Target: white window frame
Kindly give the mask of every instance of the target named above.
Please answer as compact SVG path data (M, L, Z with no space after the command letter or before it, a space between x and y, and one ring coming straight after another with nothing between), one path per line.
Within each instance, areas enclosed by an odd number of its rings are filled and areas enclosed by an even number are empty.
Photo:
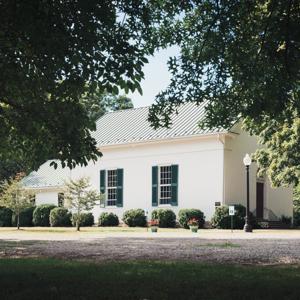
M107 207L117 207L117 168L112 168L114 169L107 169L106 172L106 197L105 202ZM109 186L108 184L109 172L112 172L110 171L115 171L115 178L116 176L115 186ZM109 190L115 190L115 199L108 199ZM112 204L108 202L110 201L114 201L114 203Z
M165 164L161 165L158 165L158 205L161 206L171 206L172 197L171 193L172 193L171 185L172 187L172 165L170 164ZM166 167L170 168L170 175L171 173L170 179L170 183L168 184L161 184L161 168L164 168L162 167ZM162 187L165 186L170 187L170 197L162 198L161 197L161 187ZM162 200L169 201L166 203L162 203Z

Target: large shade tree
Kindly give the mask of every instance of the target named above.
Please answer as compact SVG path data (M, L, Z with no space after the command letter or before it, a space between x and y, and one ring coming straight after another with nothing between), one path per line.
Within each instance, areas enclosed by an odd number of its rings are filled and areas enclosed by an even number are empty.
M123 94L119 96L107 93L108 92L101 93L97 90L93 95L86 94L82 96L81 100L82 104L87 107L88 115L91 121L95 121L107 112L114 111L122 109L126 109L133 108L133 104L131 99ZM19 157L15 157L10 159L2 160L0 162L0 181L7 180L12 177L21 172L30 172L32 164L31 161L26 160L26 154L24 158L21 154Z
M0 160L9 160L20 159L35 169L47 159L58 158L63 164L73 168L76 164L85 165L90 160L96 160L100 154L89 132L95 129L95 122L89 115L89 104L81 101L82 95L93 94L97 91L117 94L122 88L125 92L137 90L141 92L140 82L144 75L142 69L147 61L146 57L154 52L156 39L152 38L156 23L162 19L164 15L172 15L174 10L180 11L185 5L183 1L103 0L64 0L27 1L19 0L0 0L0 7Z
M171 121L170 117L177 107L184 102L206 103L207 118L202 122L201 126L215 127L216 126L229 127L240 118L247 118L246 128L253 133L261 135L261 141L267 142L267 151L257 151L256 158L260 169L268 173L274 185L298 182L300 178L299 171L299 134L300 82L300 2L296 0L263 0L241 1L201 0L203 1L188 1L190 4L179 18L169 18L156 30L162 45L178 44L180 48L180 55L169 59L169 68L172 74L170 85L158 95L156 104L152 106L149 118L154 127L169 126ZM277 135L276 130L282 131Z

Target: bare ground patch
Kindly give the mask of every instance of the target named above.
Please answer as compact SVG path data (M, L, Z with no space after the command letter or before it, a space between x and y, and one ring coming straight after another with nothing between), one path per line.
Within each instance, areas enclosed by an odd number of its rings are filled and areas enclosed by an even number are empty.
M300 264L300 240L263 240L259 239L245 240L215 240L191 238L145 238L123 237L107 237L107 238L83 240L59 241L22 241L0 240L0 258L33 257L47 257L80 260L90 260L98 262L133 260L161 260L165 261L169 260L196 261L212 263L237 264Z

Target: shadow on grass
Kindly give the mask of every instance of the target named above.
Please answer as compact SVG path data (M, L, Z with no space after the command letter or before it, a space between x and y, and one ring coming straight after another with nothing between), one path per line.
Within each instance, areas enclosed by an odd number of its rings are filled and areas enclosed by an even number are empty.
M5 259L0 261L0 293L1 299L88 299L231 299L299 299L300 266L248 266L208 265L197 263L171 262L156 262L150 261L96 264L73 261L66 261L50 259Z

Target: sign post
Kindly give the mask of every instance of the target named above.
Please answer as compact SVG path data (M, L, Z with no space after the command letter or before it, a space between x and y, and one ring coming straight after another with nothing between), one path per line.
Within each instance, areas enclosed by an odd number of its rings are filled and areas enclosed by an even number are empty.
M235 214L235 207L233 206L229 206L229 216L231 216L231 232L233 232L233 217Z

